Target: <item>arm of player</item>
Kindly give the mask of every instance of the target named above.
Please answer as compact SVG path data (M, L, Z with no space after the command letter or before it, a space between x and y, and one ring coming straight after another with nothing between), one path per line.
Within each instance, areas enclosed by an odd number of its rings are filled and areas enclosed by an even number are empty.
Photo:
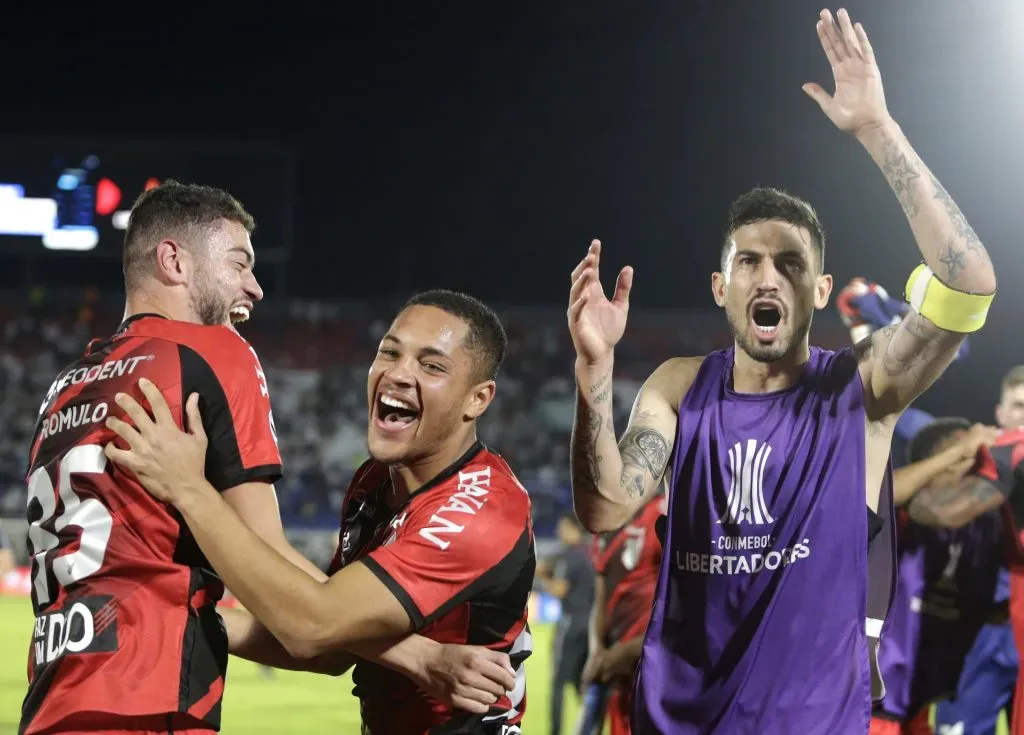
M608 593L606 581L603 574L597 573L595 577L594 599L588 626L588 657L584 667L581 682L585 687L598 679L599 675L603 670L606 647L602 633L604 629L605 609L607 605Z
M606 651L602 673L606 682L621 677L632 677L641 656L644 638L643 633L633 638L618 643Z
M218 611L225 625L231 654L253 662L277 668L300 671L307 671L335 676L341 675L348 671L358 658L355 654L342 650L329 652L310 659L302 659L294 656L248 611L237 608L219 608Z
M897 468L893 473L894 503L898 506L905 505L939 475L947 470L958 469L961 477L969 470L974 461L974 451L968 454L963 446L956 444L937 454L917 462Z
M406 636L413 628L408 613L392 592L361 563L350 565L326 581L319 581L297 567L250 528L205 478L204 467L207 443L195 393L189 397L186 408L190 432L180 431L160 391L147 379L138 383L154 413L153 419L133 398L120 393L115 399L135 425L111 417L106 425L128 444L125 451L109 443L104 449L110 460L131 471L154 496L177 507L208 560L241 603L259 619L292 657L309 660L339 647L372 658L409 676L428 692L470 711L483 711L514 684L505 654L477 647L441 646L416 636ZM434 651L433 667L415 652ZM443 655L455 647L460 655ZM459 666L468 660L473 664L468 669Z
M825 9L817 25L818 34L831 66L835 82L835 93L829 96L818 84L806 84L804 90L839 129L854 135L876 162L896 195L909 222L922 257L940 283L930 283L928 289L988 296L996 291L996 276L987 252L953 199L922 161L887 110L880 74L870 42L861 24L854 25L845 10L840 10L837 20ZM938 378L954 357L965 334L941 328L916 310L911 310L899 325L884 328L871 336L870 349L862 350L861 373L868 391L869 417L875 420L898 414ZM960 323L966 316L962 305L955 315Z
M573 496L576 513L584 527L593 534L613 531L627 524L662 480L669 462L675 439L678 405L689 386L700 360L677 358L662 364L643 385L635 401L627 428L620 440L616 442L612 417L612 365L599 366L596 370L578 362L576 370L577 392L576 414L572 433L570 457Z
M957 485L950 487L928 488L916 494L907 507L911 519L923 525L950 528L959 528L985 513L1001 506L1007 497L1000 487L988 479L975 476L969 476L960 481Z

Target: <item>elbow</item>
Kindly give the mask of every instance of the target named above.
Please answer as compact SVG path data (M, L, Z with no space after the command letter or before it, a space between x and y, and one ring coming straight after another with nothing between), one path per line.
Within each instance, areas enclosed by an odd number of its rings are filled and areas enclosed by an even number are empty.
M580 523L587 532L597 535L616 531L628 523L632 515L627 507L609 503L608 501L600 502L582 501L578 498L574 498L574 511Z
M278 638L290 656L298 660L308 662L329 651L340 647L340 643L325 624L315 619L309 619L297 624Z

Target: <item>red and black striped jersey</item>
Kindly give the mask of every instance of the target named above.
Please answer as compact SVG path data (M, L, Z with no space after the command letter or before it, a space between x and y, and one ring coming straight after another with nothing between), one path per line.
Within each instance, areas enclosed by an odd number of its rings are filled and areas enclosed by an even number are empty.
M197 391L209 444L206 476L221 491L253 481L272 483L281 476L281 460L274 433L268 387L257 356L245 340L231 328L202 326L143 314L126 321L110 339L92 341L83 357L59 373L42 405L32 445L28 475L29 550L32 561L32 603L36 616L28 662L29 689L23 705L20 734L116 728L132 723L129 729L219 728L221 697L227 660L227 639L214 607L224 589L176 511L151 497L131 474L108 462L102 447L116 436L104 426L107 415L124 415L113 399L117 392L128 393L147 406L137 383L142 376L157 384L182 427L185 400Z
M529 496L503 459L477 442L462 458L414 493L398 510L389 508L386 501L390 485L389 468L371 459L358 470L343 501L340 535L331 573L360 560L387 586L404 607L418 633L437 642L484 646L509 653L516 674L517 686L482 716L461 712L419 690L410 679L378 665L361 661L354 671L355 695L360 699L364 734L401 733L411 735L471 733L492 734L517 732L526 706L525 660L533 650L526 615L536 565Z
M594 537L592 557L596 573L603 576L607 593L607 601L604 613L604 628L601 633L607 647L644 634L653 606L662 557L662 547L655 528L657 520L667 511L667 498L663 495L649 501L627 525L615 532Z
M982 447L979 451L979 460L971 472L991 483L1008 499L1003 508L1003 514L1009 537L1015 541L1008 553L1008 561L1016 571L1024 571L1024 499L1024 429L1015 429L1002 432L991 447Z

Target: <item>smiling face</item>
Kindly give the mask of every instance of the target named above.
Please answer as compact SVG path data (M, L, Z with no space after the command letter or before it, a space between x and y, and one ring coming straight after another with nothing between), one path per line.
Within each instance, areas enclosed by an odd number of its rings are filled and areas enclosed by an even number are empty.
M485 411L494 395L495 381L480 379L479 354L468 346L469 325L462 319L434 306L414 305L406 308L398 315L382 339L368 376L369 431L368 444L371 457L386 464L410 464L433 457L445 456L464 444L473 427L473 422Z
M195 249L191 259L193 265L188 290L189 304L199 322L206 325L230 325L247 321L255 303L262 299L263 292L253 273L254 255L248 231L241 223L225 220L221 220L206 230L203 244Z
M787 356L806 345L814 310L824 308L832 287L832 276L820 274L820 265L810 232L805 228L782 220L768 219L742 225L733 231L723 257L722 271L713 274L712 287L716 303L725 309L730 327L738 348L758 362L774 362Z

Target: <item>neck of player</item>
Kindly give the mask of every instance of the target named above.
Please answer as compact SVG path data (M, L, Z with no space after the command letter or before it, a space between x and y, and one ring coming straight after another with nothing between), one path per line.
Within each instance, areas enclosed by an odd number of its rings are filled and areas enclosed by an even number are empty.
M177 304L174 299L163 298L146 290L141 290L128 295L126 303L123 321L140 314L156 314L172 320L194 322L198 323L198 320L191 308Z
M809 358L809 343L803 341L780 359L770 362L757 361L737 345L734 352L733 381L733 389L738 393L758 394L784 390L794 385L800 377Z
M460 459L473 445L477 440L475 427L471 430L449 438L436 453L411 462L391 464L389 468L393 491L390 504L396 508L405 502L408 497L430 482Z

